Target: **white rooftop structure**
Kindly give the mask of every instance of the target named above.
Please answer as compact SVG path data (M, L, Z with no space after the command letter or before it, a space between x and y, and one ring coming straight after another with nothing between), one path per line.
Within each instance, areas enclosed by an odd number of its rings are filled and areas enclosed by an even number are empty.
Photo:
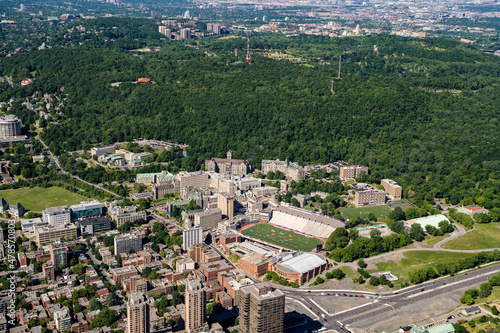
M302 274L312 270L323 265L327 263L327 261L319 256L315 254L311 253L304 253L294 257L290 259L291 255L288 255L282 259L283 261L279 263L282 266Z
M420 224L425 230L425 226L430 225L436 228L439 228L438 224L440 223L438 222L445 221L450 222L448 218L445 216L441 214L436 214L438 215L427 216L410 220L407 221L407 225L412 226L410 225L416 223Z

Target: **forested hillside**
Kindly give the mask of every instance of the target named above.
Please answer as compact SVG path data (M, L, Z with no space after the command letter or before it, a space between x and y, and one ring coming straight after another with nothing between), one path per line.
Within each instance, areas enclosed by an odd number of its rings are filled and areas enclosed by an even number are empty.
M164 42L159 52L134 54L116 47L94 47L54 48L2 59L0 71L18 81L29 76L36 78L32 85L4 90L0 96L2 102L11 97L31 96L35 91L61 94L61 86L68 98L58 124L49 124L41 135L55 152L71 151L140 137L175 141L190 144L188 168L199 169L206 157L221 156L230 148L237 158L248 158L253 166L259 167L262 158L286 158L302 163L324 163L339 159L369 165L371 174L367 181L393 177L417 202L443 196L453 202L477 203L488 207L499 206L500 146L498 117L500 112L500 58L484 54L478 49L452 41L409 39L386 36L334 39L319 37L297 37L260 36L252 40L254 49L278 49L308 59L306 66L273 60L254 53L252 65L238 63L232 52L236 46L242 47L244 39L203 39L198 48L175 42ZM343 79L335 80L334 95L330 91L330 80L336 76L337 60L342 53ZM29 124L38 118L28 110L17 106L13 110ZM139 77L152 78L152 84L132 84ZM117 87L111 86L112 82L124 82Z

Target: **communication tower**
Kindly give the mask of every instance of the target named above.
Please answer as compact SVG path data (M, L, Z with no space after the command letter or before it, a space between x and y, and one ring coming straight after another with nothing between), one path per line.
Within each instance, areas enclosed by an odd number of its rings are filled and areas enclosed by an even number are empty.
M248 35L247 38L247 53L245 63L251 64L250 48L249 47L250 39L250 35Z

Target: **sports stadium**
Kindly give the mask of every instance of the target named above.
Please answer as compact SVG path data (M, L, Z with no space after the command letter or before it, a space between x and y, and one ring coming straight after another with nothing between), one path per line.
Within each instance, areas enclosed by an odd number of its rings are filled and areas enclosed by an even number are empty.
M244 227L241 231L243 235L252 240L257 241L280 248L309 252L315 250L318 245L322 244L335 229L339 227L346 227L342 221L325 216L321 214L283 204L275 210L272 213L269 223L261 224L256 224Z

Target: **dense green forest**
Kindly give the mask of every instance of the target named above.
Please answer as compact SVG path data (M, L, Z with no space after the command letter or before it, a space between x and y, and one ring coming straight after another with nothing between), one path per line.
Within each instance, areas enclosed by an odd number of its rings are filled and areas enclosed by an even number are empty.
M394 178L405 188L405 195L419 204L437 197L447 198L451 203L476 203L488 207L499 206L500 147L498 118L500 107L500 58L486 54L472 46L445 39L413 39L382 35L353 38L333 38L313 36L287 37L273 35L252 37L252 48L259 50L278 49L307 59L307 63L302 65L269 59L255 52L252 65L240 63L233 53L235 47L244 48L244 38L206 38L193 45L164 41L159 52L134 54L113 44L86 45L37 51L1 59L0 72L18 81L31 75L36 79L30 86L7 89L0 94L0 101L31 96L36 92L57 94L67 99L58 124L48 124L41 136L53 152L60 153L141 137L182 142L191 145L185 165L189 169L199 169L207 157L222 156L231 148L237 158L248 158L253 166L259 168L261 159L287 158L300 163L325 163L340 159L370 166L370 174L365 181L377 181L383 178ZM330 93L330 82L336 75L338 55L342 55L342 78L334 83L335 94ZM152 78L152 84L133 84L140 77ZM126 39L128 29L117 29L117 38ZM12 108L21 116L31 111ZM27 126L36 119L35 115L24 121ZM117 87L110 85L114 82L123 82Z

